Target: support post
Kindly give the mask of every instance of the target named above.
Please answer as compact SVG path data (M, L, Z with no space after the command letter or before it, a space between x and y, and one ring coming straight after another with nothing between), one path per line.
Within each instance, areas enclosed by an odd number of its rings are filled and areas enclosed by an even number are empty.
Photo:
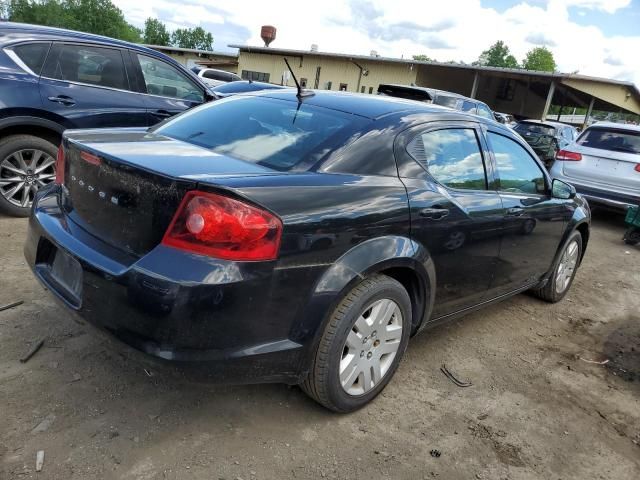
M553 98L555 91L556 85L555 81L552 81L550 85L546 101L541 120L544 121L546 120Z
M596 98L592 97L591 98L585 117L582 127L582 131L583 130L588 126L588 122L591 115L594 104L595 99Z
M476 98L477 90L479 79L479 73L476 71L474 75L474 77L471 91L470 96L470 98Z

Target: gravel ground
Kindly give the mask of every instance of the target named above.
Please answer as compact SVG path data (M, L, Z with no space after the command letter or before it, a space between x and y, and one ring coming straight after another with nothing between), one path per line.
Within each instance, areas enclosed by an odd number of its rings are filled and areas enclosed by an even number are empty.
M73 321L37 284L23 261L22 248L27 221L0 217L0 306L21 299L25 304L0 313L0 479L282 479L286 478L411 479L640 479L640 248L622 244L622 217L596 213L592 237L585 260L569 295L557 305L546 304L523 294L414 338L393 382L370 406L350 415L335 415L314 404L298 388L281 385L219 386L192 383L162 369L147 370L89 329ZM461 378L474 382L471 388L458 388L438 371L443 362ZM25 364L19 358L44 336L45 346ZM36 451L46 452L42 473L35 472Z

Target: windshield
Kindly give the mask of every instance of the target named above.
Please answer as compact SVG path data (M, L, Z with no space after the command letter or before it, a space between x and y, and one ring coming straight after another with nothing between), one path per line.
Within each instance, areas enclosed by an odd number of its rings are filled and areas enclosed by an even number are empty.
M592 128L586 130L582 136L578 139L577 143L586 147L636 154L640 154L640 132L634 132L622 130L599 128Z
M207 148L215 152L255 163L281 171L289 170L302 162L315 164L327 154L344 144L355 129L370 121L364 118L306 104L263 97L246 97L238 96L216 101L181 115L157 128L156 133Z
M529 134L540 135L544 135L555 136L555 128L549 126L538 124L532 123L522 122L517 124L514 128L514 130L521 134L525 135Z

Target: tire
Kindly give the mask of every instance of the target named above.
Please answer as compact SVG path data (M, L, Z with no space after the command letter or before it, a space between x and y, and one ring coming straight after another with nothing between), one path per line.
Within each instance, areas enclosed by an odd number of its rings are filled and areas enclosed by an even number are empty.
M42 138L30 135L12 135L0 140L0 211L12 216L25 217L29 215L34 194L37 189L53 181L55 177L55 163L49 163L51 160L55 161L57 154L57 147L49 141ZM24 175L16 173L16 169L23 170L18 162L18 157L14 157L18 152L22 152L22 158L29 170L25 170ZM22 180L6 183L10 178L19 178ZM13 188L20 188L10 199ZM32 155L36 151L42 153L36 158ZM49 164L44 170L38 171L44 164ZM36 165L31 164L35 159ZM33 176L28 172L34 171ZM24 197L21 195L26 192Z
M376 397L385 387L395 372L407 346L411 330L411 303L408 293L398 281L383 275L376 275L362 281L347 294L333 312L323 332L313 359L308 377L300 387L312 398L325 407L336 412L345 413L359 409ZM345 365L344 376L347 386L340 379L341 365ZM367 384L365 375L369 375L373 382ZM382 353L396 348L395 353ZM398 331L398 322L403 329ZM373 325L362 323L371 321ZM374 364L380 365L376 371ZM381 323L375 323L376 317ZM351 385L351 379L356 379ZM380 333L376 331L383 328Z
M632 226L627 229L623 238L624 243L628 245L634 246L640 243L640 228Z
M582 237L579 231L575 230L569 237L563 246L554 265L552 273L549 279L543 287L531 290L534 295L550 303L555 303L563 299L570 289L580 263L582 252ZM571 258L575 258L575 263L569 275L567 277L567 264L563 262L568 254ZM560 270L564 268L565 275L560 275ZM571 252L567 253L570 248Z

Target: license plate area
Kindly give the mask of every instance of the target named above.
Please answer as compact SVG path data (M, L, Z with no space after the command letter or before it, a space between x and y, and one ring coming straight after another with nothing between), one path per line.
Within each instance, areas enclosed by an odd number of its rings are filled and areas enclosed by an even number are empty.
M80 262L65 252L55 247L51 242L46 241L41 243L38 254L38 261L35 268L41 277L54 293L61 297L71 306L77 309L81 306L83 279L83 270Z

